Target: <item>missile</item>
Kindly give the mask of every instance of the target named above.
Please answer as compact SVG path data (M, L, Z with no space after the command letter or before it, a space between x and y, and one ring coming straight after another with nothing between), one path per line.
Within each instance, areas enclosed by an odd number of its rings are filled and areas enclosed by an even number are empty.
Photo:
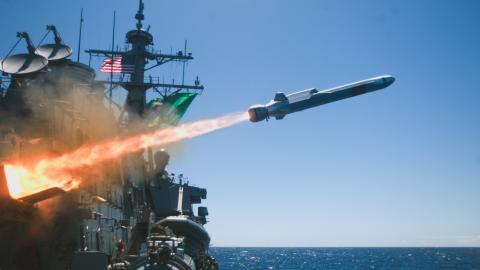
M340 86L333 88L320 91L314 88L303 90L287 95L281 92L276 93L274 99L269 102L265 105L257 105L251 106L248 110L249 118L251 122L257 122L274 117L278 120L283 119L288 114L300 111L322 105L344 99L367 93L383 89L389 86L395 81L394 77L389 75L385 75Z

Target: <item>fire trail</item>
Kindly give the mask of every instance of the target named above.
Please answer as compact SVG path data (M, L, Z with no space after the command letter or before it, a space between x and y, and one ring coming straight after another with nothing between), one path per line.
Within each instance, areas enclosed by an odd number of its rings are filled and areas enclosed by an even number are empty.
M72 171L97 165L103 162L115 159L130 153L136 152L146 148L165 145L203 135L218 130L229 127L242 122L248 120L248 113L236 113L210 119L200 120L184 124L174 127L169 127L154 132L132 136L125 138L118 138L101 143L92 145L85 145L72 152L64 154L58 157L43 159L34 164L27 164L17 163L5 164L5 171L8 187L11 197L18 198L50 188L57 187L67 191L76 188L81 184L81 180Z

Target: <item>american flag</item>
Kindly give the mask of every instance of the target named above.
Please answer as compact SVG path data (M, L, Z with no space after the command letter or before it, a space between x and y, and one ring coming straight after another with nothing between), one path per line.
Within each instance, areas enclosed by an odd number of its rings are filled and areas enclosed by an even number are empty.
M117 56L113 58L113 66L112 63L112 58L110 57L105 58L100 68L100 71L106 73L134 73L135 71L135 66L129 63L127 63L126 59L121 56Z

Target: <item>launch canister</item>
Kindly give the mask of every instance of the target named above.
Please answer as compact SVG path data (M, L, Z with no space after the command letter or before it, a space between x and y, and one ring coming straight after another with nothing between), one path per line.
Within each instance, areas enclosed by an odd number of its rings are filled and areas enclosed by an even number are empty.
M255 105L250 107L248 111L249 117L251 122L258 122L274 116L277 120L283 119L285 115L340 100L371 92L379 90L387 87L395 81L394 77L389 75L385 75L340 86L333 88L320 91L314 88L304 90L287 95L281 92L276 93L275 98L265 105Z

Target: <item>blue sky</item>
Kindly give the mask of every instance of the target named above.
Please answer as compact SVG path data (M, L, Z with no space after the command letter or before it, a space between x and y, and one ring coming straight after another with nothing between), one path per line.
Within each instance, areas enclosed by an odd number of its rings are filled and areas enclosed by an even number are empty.
M478 86L480 55L480 3L476 1L335 1L254 0L162 1L145 0L146 25L150 24L156 47L168 52L182 49L184 40L188 39L189 49L197 59L188 65L187 81L193 81L197 73L207 90L193 103L185 121L245 110L252 104L268 102L276 91L290 92L312 87L325 88L389 73L398 80L388 89L287 116L281 121L247 123L184 143L174 149L170 171L187 175L192 183L207 188L210 222L207 227L216 246L480 246L480 90ZM15 31L28 31L36 43L44 35L46 24L55 23L64 40L76 50L79 11L83 6L85 18L83 48L110 48L113 9L117 12L117 43L122 46L125 32L133 28L137 0L75 1L23 1L1 0L2 20L0 50L4 55L16 40ZM155 69L153 75L168 78L181 70L179 64ZM84 53L81 60L88 61Z

